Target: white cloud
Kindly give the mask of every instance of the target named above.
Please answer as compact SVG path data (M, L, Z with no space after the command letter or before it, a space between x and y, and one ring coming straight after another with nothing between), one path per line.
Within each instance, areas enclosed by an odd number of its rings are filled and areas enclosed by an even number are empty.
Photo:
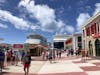
M98 14L96 13L100 12L100 3L96 3L95 6L96 7L94 12L93 15Z
M40 4L36 5L35 6L35 1L33 0L24 0L20 1L20 2L18 6L20 10L20 8L24 8L24 12L26 8L26 10L29 14L30 16L31 14L31 18L38 20L38 25L37 26L39 27L37 28L43 30L44 31L54 32L59 31L60 28L62 30L59 32L64 32L65 30L64 25L65 27L65 23L60 20L57 21L56 19L55 10L46 5L38 5ZM31 28L33 29L38 27L35 27Z
M77 30L81 30L82 25L87 21L90 17L88 13L80 13L77 19L76 18L77 24Z
M0 0L0 6L4 5L5 2L6 4L6 0Z
M0 0L0 4L3 3L7 2L5 1L7 0Z
M57 25L56 27L57 23L57 21L55 19L55 11L46 5L35 5L35 2L30 0L23 0L25 1L21 1L19 4L19 7L23 7L26 8L27 12L31 15L31 19L32 17L38 20L40 25L43 31L44 30L49 31L53 31L55 27L56 29Z
M11 24L15 26L15 28L20 29L26 29L30 27L29 23L23 19L21 18L17 18L19 17L14 16L9 12L8 11L0 10L0 19L4 21L10 22Z
M75 31L73 26L69 25L66 26L66 31L70 33L73 33Z
M8 26L1 23L0 24L0 28L6 28L4 29L8 28Z

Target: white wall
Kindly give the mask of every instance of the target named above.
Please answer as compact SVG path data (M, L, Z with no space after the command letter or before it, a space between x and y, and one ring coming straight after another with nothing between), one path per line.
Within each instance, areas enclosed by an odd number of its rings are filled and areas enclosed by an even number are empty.
M33 44L40 44L41 42L41 40L39 39L28 39L24 42L26 43Z

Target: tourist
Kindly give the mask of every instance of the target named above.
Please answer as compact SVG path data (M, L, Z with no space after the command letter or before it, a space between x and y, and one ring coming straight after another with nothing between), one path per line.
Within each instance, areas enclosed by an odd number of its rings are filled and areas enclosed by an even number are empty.
M17 67L19 59L18 52L19 51L15 51L15 64Z
M53 59L54 61L56 57L55 54L55 50L53 48Z
M86 58L85 57L86 61L89 57L89 50L87 48L85 52Z
M23 62L24 66L25 75L28 75L29 71L29 68L31 64L31 57L30 52L27 52L26 56L25 57Z
M51 64L52 62L52 50L50 50L48 54L48 57Z
M61 58L62 51L60 49L59 52L59 58Z
M48 51L47 49L45 53L46 59L47 61L48 59Z
M22 63L24 58L26 54L24 50L22 50L21 62Z
M84 62L85 62L85 50L81 50L81 54L82 56L81 61Z
M56 52L57 57L58 59L59 52L57 49Z
M70 49L67 49L67 56L71 55L70 54Z
M11 58L13 58L11 60L11 64L14 65L15 63L15 53L14 51Z
M71 47L71 56L73 56L74 52L74 51Z
M42 59L45 60L45 55L46 51L43 51L42 54Z
M6 54L7 60L7 66L11 64L10 61L11 63L11 55L9 51L7 50Z
M3 66L4 68L4 63L5 55L3 50L1 48L0 50L0 63L1 73L2 71Z

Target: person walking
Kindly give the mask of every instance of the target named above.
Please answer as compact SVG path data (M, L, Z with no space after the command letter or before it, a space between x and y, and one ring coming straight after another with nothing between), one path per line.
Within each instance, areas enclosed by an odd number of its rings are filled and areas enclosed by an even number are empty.
M56 50L56 55L58 59L59 52L60 51Z
M22 59L21 57L21 63L22 63L24 58L26 54L24 50L22 50L22 56L21 54Z
M60 49L59 52L59 58L61 58L62 51Z
M48 57L51 64L52 62L52 50L50 50L48 54Z
M55 54L55 50L53 50L53 59L55 62L56 55Z
M47 61L48 59L48 50L46 50L45 55Z
M19 59L18 52L19 51L15 51L15 64L17 67Z
M0 50L0 64L1 74L2 72L2 68L4 67L4 63L5 55L3 50Z
M6 54L7 60L7 66L11 65L11 55L9 51L7 50Z
M28 75L29 71L29 68L31 64L31 56L29 52L28 51L24 59L23 63L24 65L24 69L25 75Z

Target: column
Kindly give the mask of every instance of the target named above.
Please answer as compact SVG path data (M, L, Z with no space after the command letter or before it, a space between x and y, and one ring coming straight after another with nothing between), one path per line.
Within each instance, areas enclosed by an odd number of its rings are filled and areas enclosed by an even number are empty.
M87 39L86 28L85 29L84 33L85 31L85 51L87 47Z
M96 22L96 31L98 35L98 22Z

